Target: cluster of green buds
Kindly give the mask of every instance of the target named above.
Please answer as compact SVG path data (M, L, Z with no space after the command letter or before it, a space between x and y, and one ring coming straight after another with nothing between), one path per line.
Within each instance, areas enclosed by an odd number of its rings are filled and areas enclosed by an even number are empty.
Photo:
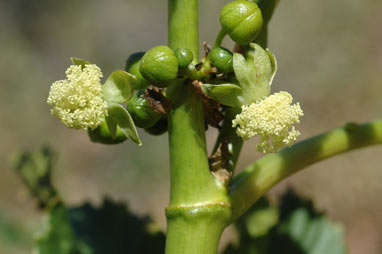
M236 134L246 140L257 135L261 138L256 150L265 153L274 152L286 145L290 146L295 142L300 133L295 129L294 124L299 123L299 119L303 114L299 104L292 104L293 97L288 92L281 92L271 95L271 85L277 70L277 64L274 54L268 50L255 43L265 24L266 25L277 2L273 0L271 5L267 4L260 0L247 1L243 0L237 0L225 5L220 14L220 21L222 28L216 40L213 48L205 60L206 66L210 65L216 68L216 74L223 74L214 79L206 80L201 86L203 93L209 98L218 102L226 107L240 108L241 112L232 122L232 127L236 129ZM222 41L226 34L238 45L234 48L240 52L232 52L221 46ZM257 4L258 2L265 10L265 20L263 21L262 11Z
M226 106L232 107L241 108L242 112L233 120L233 127L237 128L237 135L241 137L245 140L255 136L260 136L260 141L257 147L258 151L265 153L273 152L286 145L290 146L295 142L300 133L292 125L299 123L299 119L303 114L299 104L292 105L292 96L286 92L281 92L270 95L271 85L277 69L277 64L274 56L272 52L264 49L255 43L252 43L247 46L244 54L233 53L232 60L232 64L234 75L234 79L226 79L227 83L222 83L223 80L217 83L203 83L200 87L206 96Z
M179 84L191 85L197 83L199 95L218 104L223 114L227 107L239 108L241 111L232 122L232 127L236 129L236 134L246 140L257 135L261 138L256 150L264 153L273 152L286 145L292 145L299 135L294 126L303 114L299 104L292 104L292 96L286 92L281 92L270 95L271 85L277 69L276 59L272 52L255 43L258 36L269 19L269 10L267 11L264 23L262 12L257 3L268 8L261 0L246 1L237 0L225 5L220 14L221 30L212 49L206 48L206 55L199 63L191 51L185 48L172 49L163 45L154 47L145 52L137 52L128 57L124 71L119 69L110 74L105 83L101 84L102 72L97 66L87 61L76 58L72 59L74 65L70 66L66 73L67 79L53 83L47 102L53 107L51 112L70 128L87 130L91 141L107 144L115 144L130 139L140 145L141 143L136 127L143 128L150 134L159 135L167 131L167 119L166 114L171 103L166 89ZM222 40L228 34L237 44L234 52L221 46Z

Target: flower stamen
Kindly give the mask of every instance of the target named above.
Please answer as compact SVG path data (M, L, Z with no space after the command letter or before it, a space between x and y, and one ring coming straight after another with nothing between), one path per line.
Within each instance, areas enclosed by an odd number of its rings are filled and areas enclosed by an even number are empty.
M94 129L100 125L104 120L104 118L107 114L107 105L102 96L102 92L100 80L102 77L102 73L99 67L93 64L88 64L82 68L78 65L72 65L67 69L66 74L67 79L54 82L51 87L47 102L54 109L51 109L51 113L56 116L66 125L70 128L87 130L89 128Z
M237 127L236 134L246 140L255 136L260 136L260 141L257 146L257 150L264 153L274 152L286 145L291 146L300 134L293 125L300 122L299 118L304 115L299 103L297 103L292 105L293 97L288 93L283 91L274 94L261 101L247 105L242 106L242 111L233 121L233 127Z

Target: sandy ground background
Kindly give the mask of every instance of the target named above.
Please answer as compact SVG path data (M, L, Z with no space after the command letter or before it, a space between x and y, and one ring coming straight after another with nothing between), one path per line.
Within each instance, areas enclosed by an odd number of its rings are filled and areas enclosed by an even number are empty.
M152 215L165 230L164 208L168 204L169 183L169 161L167 153L167 135L152 137L141 132L144 146L140 148L130 142L114 146L105 146L91 143L85 132L68 129L49 113L49 106L45 103L51 82L64 78L64 72L70 63L69 57L75 56L90 60L101 67L105 75L118 68L123 68L126 58L132 53L146 50L156 45L167 43L167 6L165 0L125 0L101 1L0 0L0 218L15 224L28 235L24 241L13 243L0 238L0 254L19 254L30 253L32 233L41 227L42 214L36 210L36 205L9 165L9 159L12 154L23 149L36 149L43 144L50 144L59 154L53 180L65 200L73 206L87 200L98 204L106 195L118 200L127 201L132 210ZM269 47L276 54L280 69L272 87L274 93L284 89L294 95L295 100L300 102L305 114L299 127L303 138L343 125L349 121L362 122L382 117L382 0L339 0L326 3L322 1L282 0L270 25ZM281 183L268 194L276 198L285 188L292 186L299 192L315 200L317 207L327 212L333 220L342 222L347 232L347 240L351 254L382 254L382 146L352 152L315 165ZM229 1L218 0L200 1L200 41L213 42L219 28L218 12ZM261 155L254 150L254 142L245 143L245 148L239 163L240 169ZM216 134L212 129L207 133L210 150ZM234 239L234 231L228 230L224 237L225 242ZM233 43L227 38L223 44L230 48Z

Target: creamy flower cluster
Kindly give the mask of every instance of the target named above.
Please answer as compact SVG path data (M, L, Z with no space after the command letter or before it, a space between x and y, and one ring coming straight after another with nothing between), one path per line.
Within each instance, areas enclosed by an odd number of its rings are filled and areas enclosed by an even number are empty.
M100 80L102 77L102 73L99 67L93 64L88 64L82 68L78 65L72 65L67 69L66 74L67 79L54 82L51 87L47 102L52 108L51 113L56 116L66 125L71 128L80 129L94 129L100 125L104 120L104 116L107 115L107 105L102 96L102 92Z
M293 98L288 92L280 92L272 95L261 101L247 105L242 106L242 112L235 117L237 118L233 120L233 127L237 127L237 134L245 140L255 136L260 136L260 141L257 146L257 150L263 153L274 152L286 145L291 146L300 134L300 132L296 130L293 124L299 123L299 118L304 115L299 103L292 105L291 106Z

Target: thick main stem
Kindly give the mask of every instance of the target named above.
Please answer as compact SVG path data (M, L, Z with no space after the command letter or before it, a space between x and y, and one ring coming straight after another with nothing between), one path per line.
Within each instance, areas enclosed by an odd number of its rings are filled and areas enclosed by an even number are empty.
M169 124L170 161L171 169L171 195L170 206L180 206L194 205L198 203L208 203L221 201L219 191L217 190L215 182L209 171L208 156L206 151L205 128L203 108L202 102L190 83L181 81L171 86L168 92L169 97L172 102L172 108L168 116ZM181 48L187 48L192 50L196 59L198 55L198 0L169 0L169 44L172 49Z
M217 186L214 178L210 173L206 148L204 115L202 103L189 81L181 81L170 86L167 94L172 103L172 108L168 115L171 176L171 183L170 206L166 209L167 223L166 254L189 254L193 253L204 254L216 254L220 236L230 217L231 211L226 193ZM169 0L169 46L174 50L178 48L188 48L194 53L194 62L198 61L199 48L198 41L198 0Z
M166 209L166 214L168 222L166 245L166 254L217 254L220 237L223 231L231 217L231 209L224 203L219 204L218 203L210 205L198 205L194 207L170 207Z
M198 24L198 0L168 0L168 20L169 30L168 39L169 47L174 50L178 48L186 48L192 51L194 56L194 62L197 62L199 57L199 47Z

